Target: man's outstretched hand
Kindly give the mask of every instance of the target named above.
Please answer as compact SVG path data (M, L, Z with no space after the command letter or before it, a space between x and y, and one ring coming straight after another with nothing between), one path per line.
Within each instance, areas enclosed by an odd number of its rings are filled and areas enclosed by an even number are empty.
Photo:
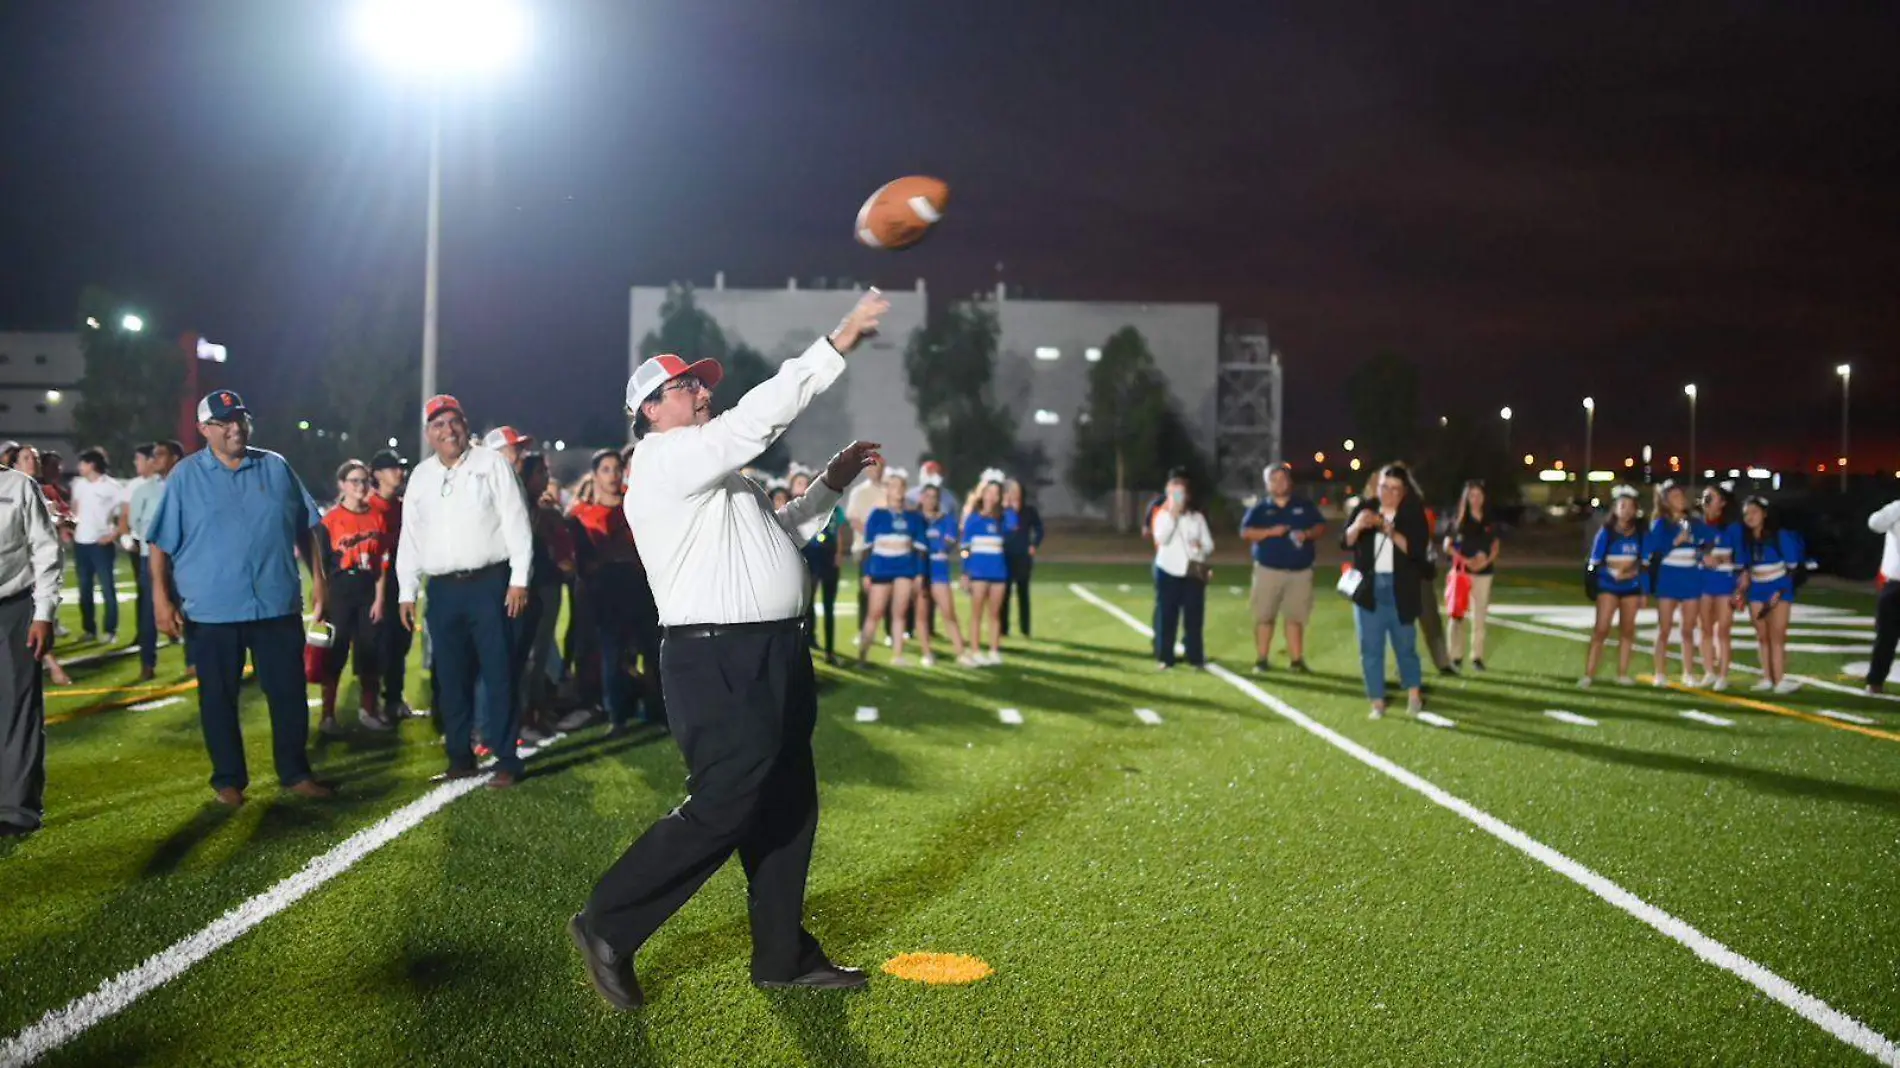
M861 340L876 333L881 315L889 310L890 305L877 288L871 288L857 302L829 338L835 349L842 355L849 354Z
M829 462L823 477L825 483L840 494L847 488L861 472L882 462L877 442L855 441L836 454Z

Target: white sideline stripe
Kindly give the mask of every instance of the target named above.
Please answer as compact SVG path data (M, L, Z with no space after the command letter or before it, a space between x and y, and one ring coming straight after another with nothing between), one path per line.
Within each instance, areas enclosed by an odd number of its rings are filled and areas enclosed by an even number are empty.
M296 873L238 905L201 930L101 984L97 989L53 1011L0 1045L0 1068L24 1066L51 1052L186 972L191 967L305 896L453 802L485 785L492 776L485 774L443 783L309 862ZM524 759L566 737L557 733L541 746L521 748Z
M1817 715L1849 723L1861 725L1875 725L1878 721L1872 718L1830 709L1817 710Z
M879 718L878 710L874 707L864 706L856 709L855 717L855 721L861 723L877 722Z
M1646 901L1588 867L1342 735L1218 664L1210 664L1208 670L1282 717L1473 824L1687 948L1704 961L1734 975L1847 1044L1894 1068L1900 1068L1900 1046L1866 1025L1805 992L1769 969L1731 950L1683 920ZM1152 634L1146 625L1080 586L1071 583L1071 591L1140 632Z
M180 696L172 696L139 703L129 707L131 711L140 712L146 712L184 703L184 698Z
M1154 726L1162 725L1164 721L1162 717L1152 709L1144 708L1138 708L1133 711L1137 719L1144 724Z
M1455 721L1441 715L1427 711L1421 711L1416 714L1415 718L1419 721L1435 727L1449 729L1458 726Z
M1580 726L1599 726L1598 721L1583 715L1563 710L1546 710L1543 715L1562 722Z
M1718 727L1728 727L1734 725L1734 721L1718 716L1695 710L1685 710L1680 713L1680 717Z
M1014 726L1024 724L1024 719L1020 711L1014 708L1003 708L998 711L999 720L1004 724Z
M1590 642L1590 636L1544 626L1493 617L1488 622L1501 627L1586 643ZM1900 694L1866 694L1864 690L1805 675L1791 674L1789 676L1806 684L1839 693L1879 700L1900 701ZM1760 668L1732 661L1731 670L1757 675L1761 674ZM1619 637L1613 633L1606 641L1605 648L1619 643ZM1673 644L1667 655L1672 659L1680 660L1679 652Z

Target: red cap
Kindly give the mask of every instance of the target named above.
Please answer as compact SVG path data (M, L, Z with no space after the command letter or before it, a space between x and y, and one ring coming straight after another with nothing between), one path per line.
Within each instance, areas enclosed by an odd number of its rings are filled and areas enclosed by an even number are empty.
M445 411L452 410L460 414L465 414L462 407L457 399L451 395L441 394L429 398L424 404L424 414L425 422L431 421L435 417Z

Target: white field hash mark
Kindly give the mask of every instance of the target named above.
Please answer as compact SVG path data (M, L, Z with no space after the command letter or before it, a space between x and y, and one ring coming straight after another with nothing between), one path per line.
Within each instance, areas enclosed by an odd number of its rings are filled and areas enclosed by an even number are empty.
M1844 722L1866 726L1875 725L1878 721L1873 718L1830 709L1817 710L1818 715Z
M484 786L492 776L485 774L443 783L308 862L302 869L228 911L206 927L101 984L97 989L53 1011L0 1045L0 1068L12 1068L32 1063L186 972L191 967L336 877L453 802ZM566 737L557 733L541 746L521 748L524 759Z
M1209 665L1209 672L1236 687L1276 714L1475 825L1681 945L1707 963L1731 973L1841 1041L1894 1068L1900 1068L1900 1047L1887 1037L1803 990L1765 967L1737 953L1681 919L1648 902L1586 866L1322 724L1249 681L1220 666ZM1150 627L1079 585L1071 584L1071 592L1152 638Z
M1447 729L1451 729L1457 726L1455 721L1441 715L1427 711L1420 711L1414 716L1417 720L1431 726Z
M1597 720L1576 713L1563 710L1546 710L1543 715L1555 720L1573 725L1594 727L1599 725Z
M1003 708L998 711L999 720L1006 725L1018 726L1024 723L1023 717L1019 710L1012 708Z
M868 723L877 722L879 718L878 710L874 707L864 706L856 708L855 721L861 723Z
M1680 713L1681 718L1687 719L1718 727L1729 727L1735 725L1733 720L1696 710L1685 710Z
M179 696L171 696L144 702L130 706L130 711L141 712L151 711L184 703L184 698Z
M1133 713L1141 723L1152 726L1162 725L1164 721L1162 717L1152 709L1144 708L1136 708Z

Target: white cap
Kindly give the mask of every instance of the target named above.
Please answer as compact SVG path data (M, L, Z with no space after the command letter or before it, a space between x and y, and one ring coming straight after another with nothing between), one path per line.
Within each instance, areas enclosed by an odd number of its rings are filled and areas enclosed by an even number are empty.
M689 364L677 354L659 354L643 362L628 381L625 401L628 411L637 411L642 403L665 382L684 374L691 374L701 379L709 389L717 386L723 377L723 369L715 359L702 359Z

